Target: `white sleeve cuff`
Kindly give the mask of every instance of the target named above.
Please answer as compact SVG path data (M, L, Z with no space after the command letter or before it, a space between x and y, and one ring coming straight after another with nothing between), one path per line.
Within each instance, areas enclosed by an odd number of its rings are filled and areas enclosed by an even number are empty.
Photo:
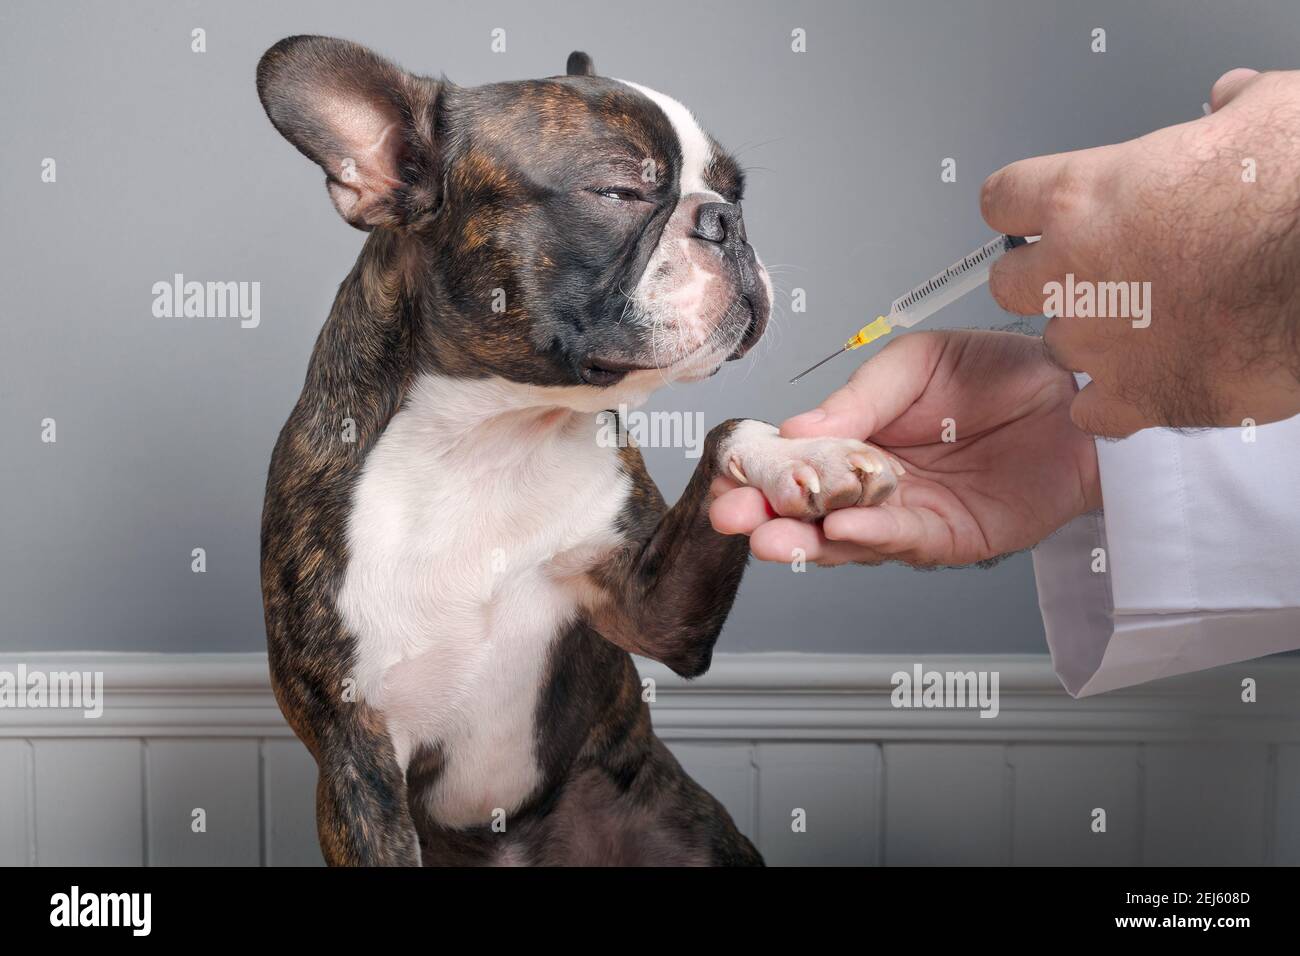
M1046 634L1058 675L1071 695L1081 696L1300 647L1300 499L1292 479L1300 468L1300 421L1300 417L1248 431L1233 428L1188 435L1161 429L1148 430L1121 442L1097 441L1105 512L1078 518L1034 549L1034 566ZM1099 571L1098 553L1104 554L1105 570Z

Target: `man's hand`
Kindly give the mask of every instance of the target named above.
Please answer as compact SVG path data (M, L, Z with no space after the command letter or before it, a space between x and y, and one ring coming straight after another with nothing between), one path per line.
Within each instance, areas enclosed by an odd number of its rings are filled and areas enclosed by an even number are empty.
M1048 283L1062 284L1061 309L1046 326L1045 339L1053 358L1065 368L1089 373L1093 381L1073 402L1072 419L1090 433L1119 437L1149 426L1240 426L1248 418L1259 424L1300 414L1300 72L1257 73L1238 69L1222 76L1211 91L1211 115L1121 144L1023 160L994 173L984 184L981 203L985 220L1000 233L1043 236L1040 242L1014 251L996 263L990 278L991 295L1007 310L1022 315L1042 314L1050 307ZM1067 292L1067 273L1079 284L1093 284L1096 305L1118 304L1119 288L1101 283L1124 283L1139 296L1149 288L1146 316L1137 315L1135 296L1121 317L1079 317Z
M884 505L833 510L820 525L776 517L757 490L719 480L710 514L714 528L725 534L750 534L752 553L766 560L790 562L799 548L807 559L823 565L894 560L922 566L968 564L1029 547L1076 516L1102 505L1094 441L1071 424L1069 407L1077 392L1072 376L1047 362L1040 339L1005 332L907 333L859 368L847 385L827 398L818 409L785 422L780 432L784 437L841 436L871 441L899 459L906 470L895 494Z

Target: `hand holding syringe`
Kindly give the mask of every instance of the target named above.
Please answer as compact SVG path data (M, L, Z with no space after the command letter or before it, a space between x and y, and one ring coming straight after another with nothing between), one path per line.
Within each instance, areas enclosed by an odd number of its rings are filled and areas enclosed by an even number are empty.
M709 520L721 534L746 534L755 557L788 564L791 554L827 565L897 561L918 567L969 565L1028 548L1102 503L1097 435L1119 439L1149 427L1242 428L1266 421L1283 431L1300 413L1294 332L1300 325L1300 271L1295 270L1295 245L1269 239L1300 234L1300 176L1268 177L1279 193L1243 187L1231 168L1245 155L1262 168L1300 170L1300 140L1279 137L1269 119L1300 107L1300 71L1259 74L1235 69L1214 85L1211 115L1118 144L1022 160L994 173L981 189L981 210L991 229L1016 236L1047 231L1052 238L998 265L997 305L1012 316L1041 313L1046 285L1074 273L1098 281L1159 281L1159 306L1150 322L1050 320L1045 338L972 330L906 335L859 366L846 384L780 425L784 438L848 437L872 442L905 464L904 495L882 507L836 509L817 526L773 516L764 498L745 487L728 490L712 503ZM1162 506L1163 498L1140 481L1111 483L1131 514ZM1136 441L1130 465L1145 474L1169 472L1160 454L1143 456L1140 449L1163 448ZM1214 480L1225 491L1212 513L1230 509L1250 482ZM1291 500L1247 502L1251 514L1283 515L1296 504ZM944 442L937 426L949 415L964 419L958 442ZM1207 186L1204 156L1222 156L1225 174ZM1198 454L1185 457L1212 478L1222 477L1218 464ZM1087 371L1091 382L1081 389L1066 369ZM1250 524L1238 515L1224 527ZM1246 530L1244 551L1255 547Z
M1001 235L988 242L927 281L894 301L888 315L880 316L860 329L842 348L790 380L792 384L838 355L861 347L887 334L895 327L910 328L987 281L992 263L1010 250L1034 240L1017 236Z

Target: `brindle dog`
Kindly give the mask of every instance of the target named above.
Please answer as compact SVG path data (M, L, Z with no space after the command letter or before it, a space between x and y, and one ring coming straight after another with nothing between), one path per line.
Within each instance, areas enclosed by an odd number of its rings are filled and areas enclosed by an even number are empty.
M811 519L832 508L883 500L896 484L887 456L857 441L781 439L764 423L732 420L711 430L684 496L668 509L634 448L602 442L602 410L639 402L664 381L700 379L749 349L762 333L770 310L770 283L743 230L741 170L676 100L633 84L595 76L589 57L574 53L567 76L470 88L409 74L355 44L321 37L292 37L268 50L257 69L258 91L274 127L324 170L333 204L350 224L371 232L317 340L301 395L273 450L263 518L262 580L273 683L280 708L318 762L317 829L330 864L760 864L761 858L721 805L689 777L655 734L631 653L645 655L688 677L704 673L747 562L747 540L715 533L706 515L716 481L725 476L760 487L779 513Z

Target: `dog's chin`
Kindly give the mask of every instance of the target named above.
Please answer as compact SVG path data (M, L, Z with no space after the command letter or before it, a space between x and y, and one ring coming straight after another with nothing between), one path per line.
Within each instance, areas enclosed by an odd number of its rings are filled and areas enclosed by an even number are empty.
M631 372L619 383L650 391L668 384L702 381L714 375L725 363L731 350L712 347L699 350L673 362Z
M669 364L661 366L657 369L662 384L669 382L680 382L687 383L705 380L716 374L726 362L739 358L747 352L753 343L746 341L746 335L752 326L752 322L737 333L720 342L712 342Z
M675 377L674 381L686 383L691 383L705 380L717 374L727 359L719 358L714 362L708 364L698 371L690 371L682 373Z
M761 294L756 296L742 294L735 301L736 312L729 316L724 326L716 329L705 344L683 356L666 361L661 354L638 358L589 356L579 371L584 384L611 391L627 389L648 392L667 384L699 382L715 375L725 363L736 360L746 355L763 335L770 312L770 300Z

